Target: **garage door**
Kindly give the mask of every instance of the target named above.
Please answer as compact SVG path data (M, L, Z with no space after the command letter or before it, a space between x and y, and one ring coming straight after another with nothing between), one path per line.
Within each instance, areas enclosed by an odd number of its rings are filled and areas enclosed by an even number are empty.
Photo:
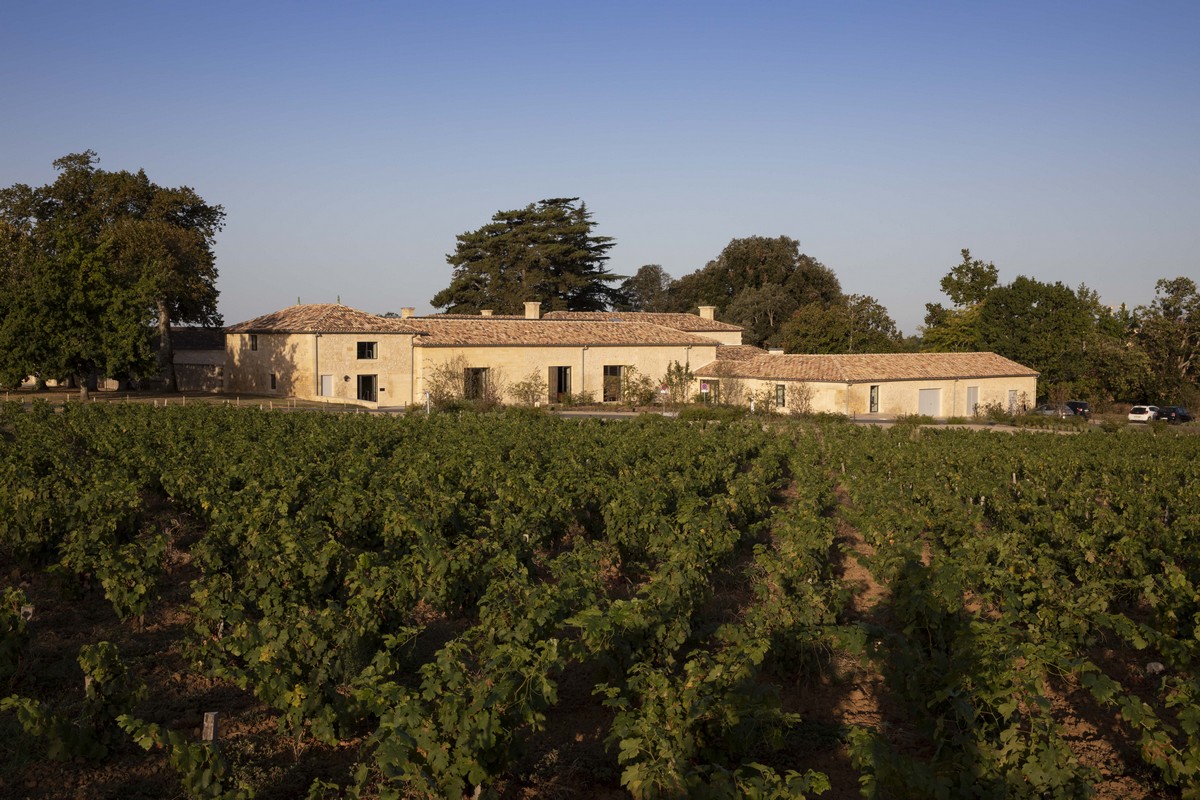
M941 389L921 389L919 392L919 413L926 416L937 417L941 416Z

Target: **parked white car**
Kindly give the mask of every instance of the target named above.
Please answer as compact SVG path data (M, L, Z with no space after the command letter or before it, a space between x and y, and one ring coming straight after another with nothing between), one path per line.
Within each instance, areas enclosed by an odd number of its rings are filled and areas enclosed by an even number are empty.
M1132 407L1128 415L1128 421L1133 422L1140 422L1147 423L1158 418L1158 407L1150 405L1140 405Z

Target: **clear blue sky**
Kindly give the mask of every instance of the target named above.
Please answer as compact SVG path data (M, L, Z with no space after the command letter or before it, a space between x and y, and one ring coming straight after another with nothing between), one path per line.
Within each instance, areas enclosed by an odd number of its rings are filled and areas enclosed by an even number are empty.
M878 297L906 333L913 333L962 247L996 264L1005 282L1020 274L1094 288L1108 304L1150 302L1157 277L1200 276L1200 2L830 2L818 3L601 2L416 3L94 2L9 3L0 22L0 185L52 182L54 158L91 148L108 170L143 168L160 185L190 185L229 214L218 245L222 313L229 324L294 303L340 300L365 310L429 309L431 295L448 284L456 234L484 225L493 213L550 197L579 196L593 212L598 233L616 238L609 267L621 275L655 262L677 277L702 267L734 237L787 235L837 273L845 291Z

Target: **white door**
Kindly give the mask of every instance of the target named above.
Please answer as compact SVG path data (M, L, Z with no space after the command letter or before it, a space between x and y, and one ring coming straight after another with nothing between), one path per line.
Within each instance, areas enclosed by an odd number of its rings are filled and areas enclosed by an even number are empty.
M329 374L324 374L320 376L320 396L327 397L331 397L333 394L333 375Z
M919 413L926 416L937 417L941 416L941 389L919 389Z
M967 387L966 410L966 414L973 416L977 414L978 398L978 386L971 386Z

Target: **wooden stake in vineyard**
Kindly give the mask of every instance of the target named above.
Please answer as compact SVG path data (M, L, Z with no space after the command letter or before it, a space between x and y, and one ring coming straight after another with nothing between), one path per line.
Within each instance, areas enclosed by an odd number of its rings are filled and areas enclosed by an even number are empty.
M201 737L203 741L215 744L218 738L218 724L219 712L212 711L205 713L203 717L202 732Z

